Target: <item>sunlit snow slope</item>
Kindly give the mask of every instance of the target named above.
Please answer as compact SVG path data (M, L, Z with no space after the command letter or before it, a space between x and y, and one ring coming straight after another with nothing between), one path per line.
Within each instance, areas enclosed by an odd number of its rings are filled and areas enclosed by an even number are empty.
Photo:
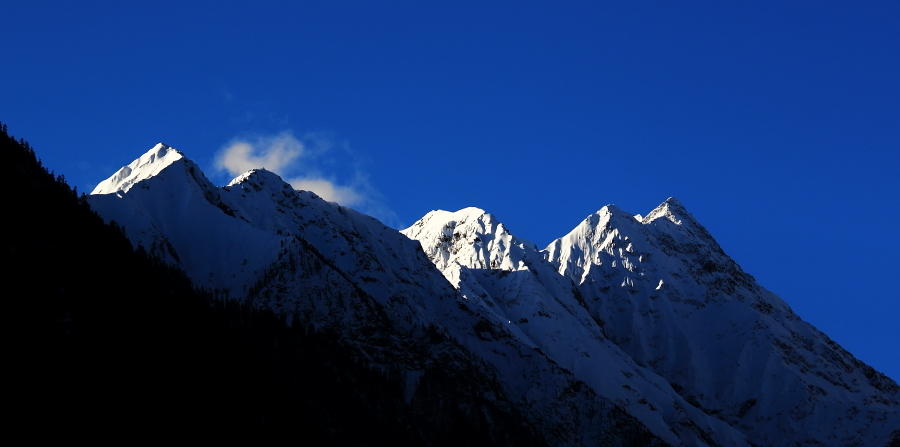
M706 445L699 436L688 430L676 435L660 415L636 415L611 396L599 395L547 355L517 336L511 326L479 306L469 305L426 258L419 245L375 219L321 199L309 191L296 191L271 172L253 169L220 188L213 187L195 164L170 147L158 145L130 166L128 174L117 176L130 186L126 192L114 176L101 191L110 193L89 196L90 204L107 220L121 224L134 245L184 269L198 285L214 291L221 297L267 307L285 315L288 324L300 318L303 324L341 337L365 363L406 374L410 404L415 406L418 383L434 371L468 378L469 393L480 397L488 408L518 412L550 442L560 445L599 445L641 438L651 445L679 445L679 435L690 445ZM684 416L685 426L693 421Z
M644 217L634 216L610 204L584 220L578 227L540 252L529 242L516 238L493 216L473 207L455 212L433 211L402 233L420 241L432 261L465 297L496 311L503 318L520 322L520 329L535 343L600 391L607 378L592 377L606 360L592 366L593 357L578 356L578 352L597 353L600 340L615 342L632 361L665 379L669 387L698 409L739 429L756 445L885 445L900 425L897 384L854 357L796 315L781 299L761 287L722 251L710 234L672 197ZM586 318L572 318L585 308L602 336L582 335L592 326ZM554 323L540 328L546 318Z
M569 234L551 243L544 252L561 274L576 283L592 316L604 324L605 334L640 364L648 367L670 382L673 388L699 408L745 431L753 443L778 446L787 440L802 445L882 445L900 424L900 389L895 382L861 362L795 314L783 300L762 287L725 254L712 237L676 199L670 198L641 219L610 205L587 218Z
M608 205L544 250L515 236L493 216L477 208L432 212L401 233L370 217L292 187L270 171L252 169L221 188L211 184L196 165L173 148L160 144L98 185L88 200L103 218L123 226L133 244L186 271L195 283L222 297L276 310L291 321L339 334L368 363L405 371L409 400L416 402L418 380L438 368L468 377L472 395L486 396L489 408L519 412L554 445L613 445L637 438L650 445L885 445L900 424L897 384L861 362L797 317L783 301L764 289L738 267L678 202L671 198L642 219Z

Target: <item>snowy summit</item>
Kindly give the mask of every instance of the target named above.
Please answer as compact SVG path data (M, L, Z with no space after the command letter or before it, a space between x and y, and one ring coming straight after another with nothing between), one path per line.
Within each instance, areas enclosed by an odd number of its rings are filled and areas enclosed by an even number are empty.
M123 167L109 178L99 183L90 194L109 194L119 192L126 192L135 184L141 181L155 176L172 163L185 157L177 150L162 143L158 143L146 153L128 165Z
M900 385L863 363L794 313L786 302L757 283L735 263L677 199L670 198L642 217L608 204L543 249L514 235L494 216L479 208L432 212L399 233L371 217L323 200L309 191L297 191L269 170L250 170L223 187L213 186L194 163L172 148L160 144L98 185L88 201L105 220L121 223L133 245L185 271L194 282L224 299L273 310L286 320L338 335L363 364L384 365L404 377L406 401L414 406L429 364L470 376L472 386L483 386L484 405L515 411L554 445L607 445L641 438L648 445L694 446L817 445L884 446L900 443ZM422 344L425 331L433 342Z

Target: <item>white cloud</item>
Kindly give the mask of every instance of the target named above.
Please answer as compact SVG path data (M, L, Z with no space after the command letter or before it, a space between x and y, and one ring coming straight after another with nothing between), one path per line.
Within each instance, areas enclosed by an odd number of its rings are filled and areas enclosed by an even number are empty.
M296 162L298 158L304 153L304 145L289 132L283 132L273 137L257 137L252 140L244 139L234 139L224 148L220 152L216 160L217 169L228 171L231 175L237 175L255 168L263 168L279 174Z
M344 144L337 144L325 133L311 133L298 140L289 130L272 136L236 137L220 150L215 160L216 170L236 176L252 169L264 168L277 174L296 189L312 191L327 201L337 202L345 206L352 206L393 226L398 224L396 216L383 202L383 197L368 183L368 176L362 171L360 159Z
M356 205L362 202L363 198L361 194L350 187L338 186L327 180L315 178L307 178L300 177L287 180L295 189L312 191L327 201L337 202L343 205L348 206Z

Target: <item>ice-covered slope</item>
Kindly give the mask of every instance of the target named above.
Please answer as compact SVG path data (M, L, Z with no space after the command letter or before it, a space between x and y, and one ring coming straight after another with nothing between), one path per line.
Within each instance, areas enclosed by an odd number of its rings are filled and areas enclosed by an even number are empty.
M743 430L758 445L885 445L892 431L900 427L900 390L896 383L861 362L795 314L785 302L761 286L725 254L712 237L675 198L670 198L644 217L632 215L610 205L589 216L569 234L552 242L545 250L546 258L555 265L559 273L575 282L592 316L603 324L606 335L634 359L664 377L681 394L699 408Z
M99 183L90 194L109 194L119 192L126 192L136 183L151 178L173 163L184 158L182 153L162 143L158 143L149 151L128 165L123 167L109 178Z
M518 335L512 325L480 306L471 305L449 284L414 242L373 218L322 200L309 191L296 191L270 171L251 170L220 189L212 186L193 163L170 148L156 147L132 165L152 174L131 183L128 191L118 187L120 178L108 181L110 193L90 195L89 202L105 219L120 222L133 243L184 269L197 284L218 291L218 295L277 310L290 324L299 320L305 326L337 335L366 364L405 376L409 404L415 408L421 380L430 383L427 377L466 377L455 382L476 399L469 408L471 416L490 419L497 412L522 415L549 442L556 445L600 445L640 438L650 445L679 444L658 418L634 415L630 408L595 392L570 371ZM696 425L689 416L680 416L685 425Z
M613 207L605 208L543 252L529 242L515 237L494 217L474 207L457 212L432 212L401 234L370 217L295 189L264 169L246 172L224 187L214 187L195 164L175 149L159 145L100 184L88 201L102 216L123 226L132 243L185 270L195 283L230 299L276 310L290 322L338 335L363 363L404 375L409 405L425 405L418 384L434 376L467 378L456 382L462 394L478 397L468 403L472 418L519 414L552 445L613 445L636 440L647 445L747 445L745 434L757 445L811 444L842 445L880 445L897 421L897 384L858 361L794 315L782 301L760 287L723 253L704 229L673 199L640 220Z
M208 180L197 165L172 148L159 144L147 153L100 184L89 197L90 205L107 221L112 220L124 227L132 243L169 262L182 267L199 286L225 293L236 292L239 296L250 282L257 281L265 267L276 260L277 248L284 236L255 227L244 220L234 218L230 198Z
M603 334L603 329L588 313L573 282L557 273L555 267L545 260L534 244L514 236L494 216L476 208L467 208L457 212L433 211L401 233L421 242L426 254L471 305L480 307L497 321L508 324L515 336L538 349L584 382L598 394L612 399L640 418L660 436L674 443L699 444L710 442L726 445L746 445L743 436L721 421L704 413L687 402L656 374L636 364Z

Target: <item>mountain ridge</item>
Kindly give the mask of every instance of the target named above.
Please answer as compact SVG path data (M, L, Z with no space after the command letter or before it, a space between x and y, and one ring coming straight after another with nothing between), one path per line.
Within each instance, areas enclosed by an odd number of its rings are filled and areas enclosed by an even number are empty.
M878 374L801 320L779 298L762 288L734 262L676 198L669 198L640 220L610 204L543 249L513 235L493 216L478 208L431 212L398 234L378 221L304 191L295 191L272 172L261 170L244 173L224 187L216 188L186 161L182 170L166 167L113 193L91 195L89 201L105 219L122 223L133 242L170 263L181 266L197 283L227 296L333 328L335 315L374 312L384 321L408 333L419 321L447 336L495 370L511 399L521 405L542 405L546 414L532 413L534 420L553 414L547 429L591 406L622 408L668 444L727 445L774 444L786 437L801 445L847 439L844 445L890 439L889 423L898 420L897 384ZM553 387L534 393L528 384L545 373L550 370L554 381L579 381L599 397L578 396L565 411L548 403ZM574 427L575 435L558 435L557 442L574 443L604 424L596 420ZM754 383L758 367L770 368L775 377ZM774 398L788 396L799 406L789 411ZM310 290L330 296L331 300L301 298ZM876 420L860 433L852 433L866 417ZM532 379L514 379L517 371L531 371ZM399 240L400 233L420 243L420 248ZM854 411L859 400L868 411L858 418ZM322 290L322 284L334 284L335 291ZM718 353L738 348L732 357ZM771 416L788 412L773 424ZM362 330L359 322L343 321Z

